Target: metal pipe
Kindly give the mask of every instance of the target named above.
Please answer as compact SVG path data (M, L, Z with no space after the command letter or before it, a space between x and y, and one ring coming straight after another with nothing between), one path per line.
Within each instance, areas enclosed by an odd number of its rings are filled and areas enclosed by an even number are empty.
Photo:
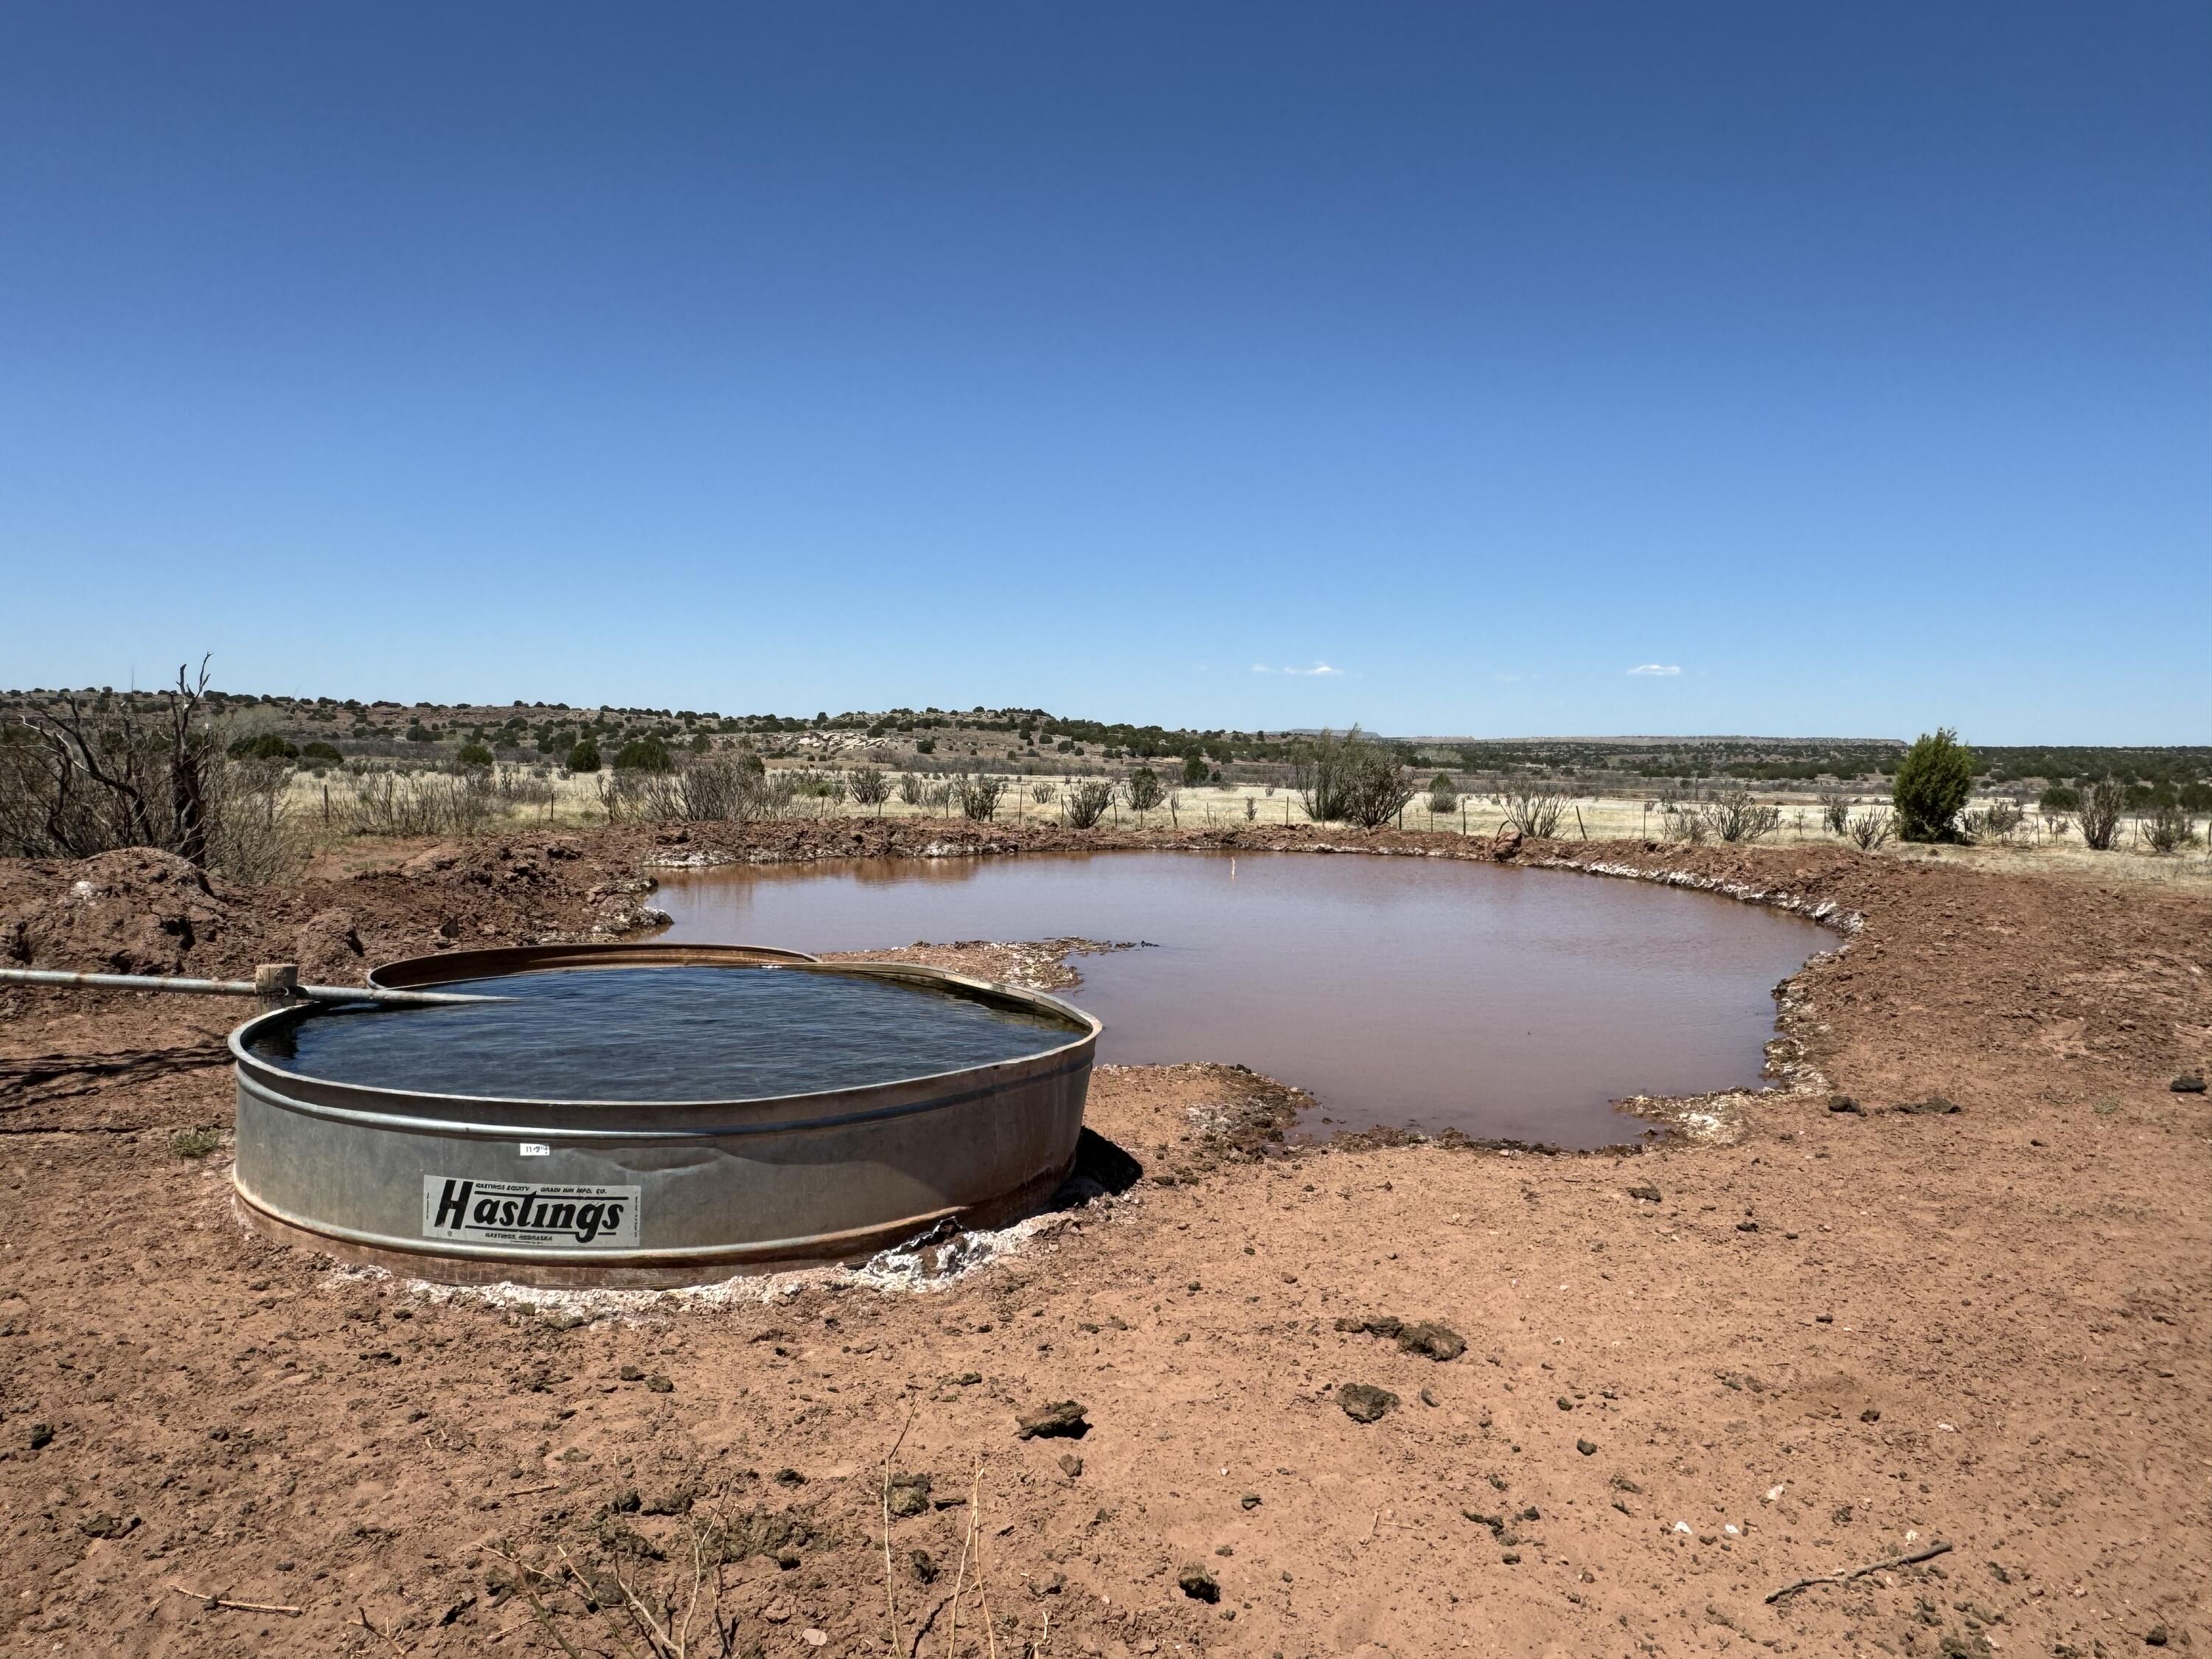
M267 993L254 982L174 977L8 969L0 969L0 984L264 998ZM295 999L322 1002L366 1002L394 1006L427 1006L476 1004L514 1000L493 995L399 990L372 987L364 988L298 985L289 994Z

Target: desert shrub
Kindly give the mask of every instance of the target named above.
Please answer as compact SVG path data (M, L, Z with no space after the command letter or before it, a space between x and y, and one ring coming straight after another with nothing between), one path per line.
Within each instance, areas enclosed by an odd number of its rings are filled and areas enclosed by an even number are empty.
M1085 829L1095 827L1113 801L1114 787L1110 783L1101 781L1087 781L1070 785L1065 793L1062 807L1064 819L1072 827Z
M612 763L615 769L665 773L672 770L672 760L667 746L659 737L648 735L625 742L615 755Z
M1756 842L1774 831L1780 823L1780 809L1775 805L1757 801L1747 787L1718 792L1703 806L1703 813L1714 834L1725 843Z
M1876 807L1851 816L1847 827L1850 838L1863 851L1872 851L1887 842L1894 832L1895 825L1893 813Z
M1568 799L1564 793L1549 793L1533 788L1508 789L1492 795L1492 805L1502 813L1506 823L1530 839L1548 839L1555 834L1567 809Z
M2086 846L2096 851L2109 850L2113 845L2124 802L2124 789L2117 779L2108 775L2081 787L2076 819Z
M1202 753L1194 751L1183 757L1181 768L1182 780L1186 787L1196 787L1204 783L1209 775L1209 765Z
M232 760L283 760L296 758L301 751L276 732L264 732L257 735L243 736L233 741L225 752ZM335 758L335 749L331 752Z
M496 793L489 771L476 769L457 775L434 773L403 772L389 768L357 774L351 781L351 799L342 806L343 827L351 834L399 837L474 834L484 827L496 805Z
M1661 819L1662 839L1699 845L1710 838L1712 826L1700 799L1668 794L1661 796L1656 803Z
M2195 844L2197 838L2191 815L2177 803L2157 807L2142 823L2142 836L2156 854L2170 854L2185 846Z
M233 763L214 769L209 776L207 866L234 880L255 885L272 884L294 878L304 868L309 851L302 828L288 803L287 792L293 769L284 762L258 760Z
M1255 820L1256 817L1256 801L1249 795L1243 798L1244 815L1248 822Z
M229 760L214 741L205 661L194 677L183 669L150 721L137 704L86 708L67 696L59 712L27 715L0 725L0 855L82 858L126 847L155 847L244 882L271 882L295 873L305 851L283 800L291 745L278 743L269 756Z
M1342 816L1361 827L1370 830L1387 824L1399 815L1417 791L1414 777L1393 752L1377 744L1362 744L1352 751Z
M853 769L847 775L852 798L856 804L865 806L878 805L887 799L890 791L890 784L885 774L877 768L864 767Z
M1965 834L1972 840L1990 839L2008 842L2022 824L2026 814L2017 802L1998 800L1985 809L1964 814L1960 821Z
M463 745L456 754L456 763L464 767L489 767L494 764L495 757L492 750L483 744L472 742Z
M905 805L919 807L924 804L927 788L927 780L920 775L909 771L900 775L896 787L899 799Z
M1041 781L1032 785L1030 789L1030 798L1035 804L1049 806L1058 799L1058 787L1054 783L1048 781Z
M1840 837L1847 835L1854 799L1849 793L1839 789L1821 790L1818 795L1820 823L1827 832Z
M565 761L566 769L575 774L595 774L600 770L602 763L600 752L595 742L588 737L579 739L569 750Z
M1295 745L1291 752L1291 782L1310 818L1316 822L1348 821L1371 829L1393 820L1416 793L1417 785L1396 753L1370 739L1357 725L1340 735L1327 730Z
M1458 811L1458 796L1449 788L1438 789L1432 787L1427 799L1428 811L1436 815L1446 815Z
M600 801L611 822L737 822L789 817L803 793L799 779L791 773L768 774L764 768L711 751L665 773L623 769L599 781Z
M1921 735L1899 763L1892 793L1899 838L1909 842L1936 842L1957 839L1956 819L1971 793L1974 772L1972 750L1957 742L1954 730L1941 727L1936 733Z
M1433 776L1427 786L1430 794L1456 794L1453 779L1446 773L1439 772Z
M301 759L333 763L341 762L343 758L341 752L334 744L324 740L313 740L301 746L299 752Z
M1340 737L1328 730L1296 744L1291 749L1291 782L1309 818L1316 823L1342 819L1350 791L1357 747L1364 741L1359 728L1356 725Z
M2039 797L2038 805L2040 810L2047 814L2070 813L2079 809L2081 802L2081 792L2073 787L2062 784L2055 784L2045 788Z
M998 802L1009 787L1006 780L980 774L971 775L963 774L957 776L951 784L951 793L964 818L973 821L986 821L994 817Z
M1139 767L1132 772L1124 785L1124 797L1132 810L1142 815L1159 806L1165 798L1165 791L1157 774L1149 768Z

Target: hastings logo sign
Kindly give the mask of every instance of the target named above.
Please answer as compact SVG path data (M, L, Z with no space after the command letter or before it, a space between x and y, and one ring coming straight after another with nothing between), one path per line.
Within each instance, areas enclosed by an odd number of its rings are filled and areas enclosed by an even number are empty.
M423 1177L423 1236L427 1238L572 1249L595 1245L635 1248L639 1243L641 1189L635 1186L583 1186L494 1182L428 1175Z

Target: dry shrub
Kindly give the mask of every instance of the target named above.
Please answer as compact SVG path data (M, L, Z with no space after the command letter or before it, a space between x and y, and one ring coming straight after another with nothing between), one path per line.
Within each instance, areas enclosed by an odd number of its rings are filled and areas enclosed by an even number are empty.
M1058 787L1051 781L1041 781L1031 785L1029 792L1031 801L1041 805L1050 805L1058 799Z
M1125 799L1133 810L1141 815L1159 806L1165 799L1165 791L1157 774L1148 768L1139 767L1130 775L1123 787Z
M1109 781L1088 781L1072 784L1065 793L1062 807L1064 819L1070 826L1080 829L1094 828L1112 804L1115 788Z
M2191 817L2178 804L2158 806L2142 823L2142 835L2155 854L2172 854L2183 847L2195 844L2197 839Z
M691 760L669 773L623 770L600 780L600 799L611 822L738 822L790 817L802 792L801 781L788 773L771 774L717 753Z
M1492 796L1492 804L1500 811L1508 825L1531 839L1548 839L1555 835L1570 804L1565 793L1528 789L1505 789Z
M1852 816L1848 823L1849 838L1863 851L1875 850L1890 840L1895 832L1894 814L1885 809L1876 808Z
M1855 798L1847 792L1838 789L1826 789L1818 793L1820 823L1828 833L1842 837L1848 835L1852 807L1856 805Z
M2117 779L2109 775L2081 787L2077 821L2086 846L2096 851L2110 850L2114 842L2125 800L2125 790Z
M928 784L924 777L912 771L901 774L896 786L899 798L903 804L918 807L927 804Z
M973 821L988 821L994 817L998 803L1009 787L1007 781L981 774L971 775L961 774L951 782L951 791L964 818Z
M1713 832L1723 843L1755 842L1772 833L1780 823L1780 809L1775 805L1757 801L1747 788L1721 791L1703 805L1702 812Z

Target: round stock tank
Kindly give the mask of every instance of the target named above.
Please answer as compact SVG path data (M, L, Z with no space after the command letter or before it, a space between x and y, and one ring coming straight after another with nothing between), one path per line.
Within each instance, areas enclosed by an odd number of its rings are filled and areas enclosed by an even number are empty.
M1099 1023L1058 999L921 966L823 963L799 953L743 945L547 945L447 953L391 963L369 975L381 988L459 990L501 1000L456 1007L294 1006L263 1014L231 1034L237 1081L236 1189L246 1216L265 1233L347 1260L443 1281L649 1287L695 1283L743 1271L859 1259L946 1221L984 1226L1012 1219L1048 1198L1073 1167Z

